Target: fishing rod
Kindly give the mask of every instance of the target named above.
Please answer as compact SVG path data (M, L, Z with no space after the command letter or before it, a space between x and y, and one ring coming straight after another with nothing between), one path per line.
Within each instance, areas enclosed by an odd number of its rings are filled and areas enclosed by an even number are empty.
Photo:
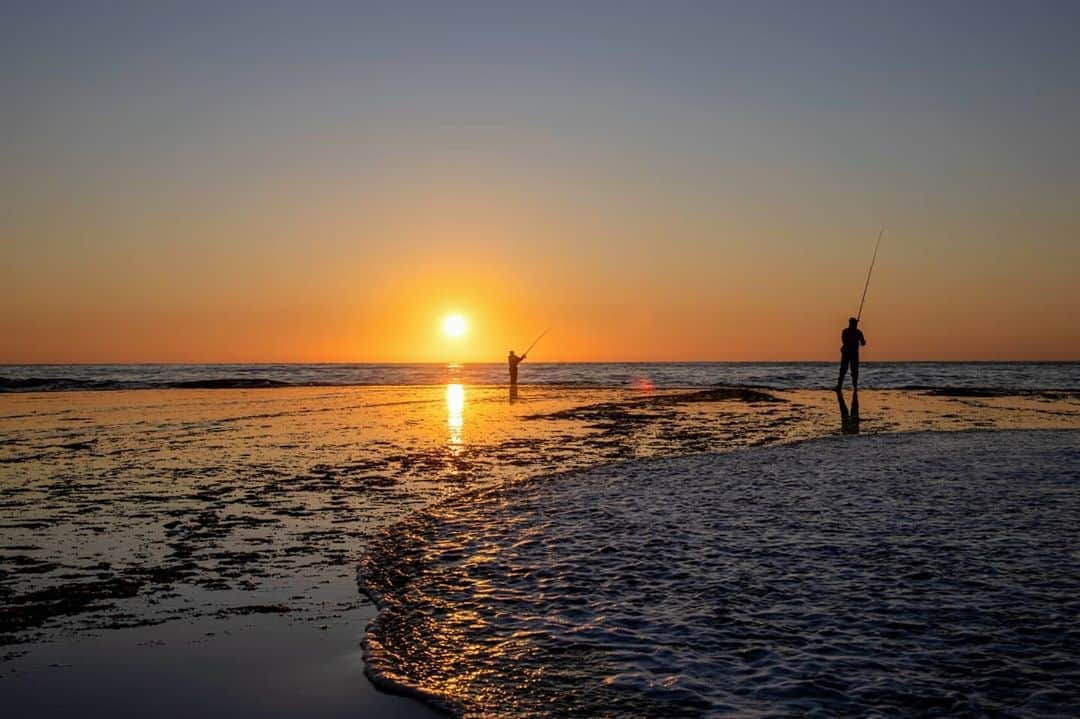
M857 321L861 319L861 314L864 304L873 269L875 264L878 251L884 231L884 227L882 226L878 236L869 270L860 302L858 312L856 316Z
M523 357L528 354L528 352L552 329L549 327L542 332L528 347L522 354Z

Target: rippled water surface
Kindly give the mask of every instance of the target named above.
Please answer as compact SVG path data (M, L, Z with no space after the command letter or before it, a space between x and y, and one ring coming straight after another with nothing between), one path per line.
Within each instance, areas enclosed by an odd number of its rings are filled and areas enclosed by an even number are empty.
M461 715L485 717L799 715L1077 716L1080 705L1080 432L1070 430L907 434L823 439L795 445L609 465L467 494L422 511L374 539L360 567L361 584L383 607L367 638L369 672L382 684L418 693Z

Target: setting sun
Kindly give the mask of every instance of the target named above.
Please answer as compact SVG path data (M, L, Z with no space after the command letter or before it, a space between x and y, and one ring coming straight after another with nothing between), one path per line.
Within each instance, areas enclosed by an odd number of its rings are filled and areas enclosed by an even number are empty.
M458 338L465 334L467 330L467 322L463 316L456 314L450 314L444 320L442 326L444 334L452 338Z

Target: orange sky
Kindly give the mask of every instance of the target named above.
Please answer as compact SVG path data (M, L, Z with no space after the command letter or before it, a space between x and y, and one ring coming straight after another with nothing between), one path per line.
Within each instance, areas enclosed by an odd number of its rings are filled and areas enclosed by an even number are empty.
M117 23L75 7L39 16L30 8L12 17L0 57L7 109L0 141L0 363L73 362L499 361L551 325L535 360L834 360L840 331L856 307L878 227L887 228L864 317L868 360L1080 360L1080 144L1074 23L1033 13L922 17L931 10L895 5L779 18L749 4L719 11L706 5L668 14L658 7L617 14L537 8L494 15L432 5L425 15L298 13L282 9L219 23L181 9L148 8ZM450 310L470 318L469 335L449 343L438 328Z
M0 329L7 338L0 360L5 362L500 361L510 347L520 350L545 327L555 328L533 355L534 360L809 360L834 358L846 317L855 310L874 239L873 227L862 217L863 233L820 236L768 218L711 217L701 225L673 217L670 224L620 212L563 223L459 200L459 215L440 209L431 220L370 220L395 239L376 251L362 239L375 230L362 220L300 230L285 223L265 229L256 255L233 251L224 238L239 228L204 228L202 237L223 237L189 249L178 236L171 254L133 244L105 258L95 251L38 257L28 264L48 268L7 278ZM929 218L918 225L895 224L886 233L864 314L869 359L1079 359L1077 253L1051 261L1032 251L967 251L949 244L954 228L935 231ZM445 338L439 326L447 312L459 312L469 319L469 333L458 341ZM665 238L671 228L701 240L673 243ZM565 240L592 235L614 238L607 243ZM408 218L428 217L427 212L402 212Z

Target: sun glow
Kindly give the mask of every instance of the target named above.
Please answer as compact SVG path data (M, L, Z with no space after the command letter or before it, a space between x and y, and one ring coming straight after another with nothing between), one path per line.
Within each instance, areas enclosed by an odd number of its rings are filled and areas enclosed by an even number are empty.
M442 327L444 334L451 338L457 338L462 336L467 332L468 326L466 320L462 315L456 314L452 314L445 317L443 321Z

